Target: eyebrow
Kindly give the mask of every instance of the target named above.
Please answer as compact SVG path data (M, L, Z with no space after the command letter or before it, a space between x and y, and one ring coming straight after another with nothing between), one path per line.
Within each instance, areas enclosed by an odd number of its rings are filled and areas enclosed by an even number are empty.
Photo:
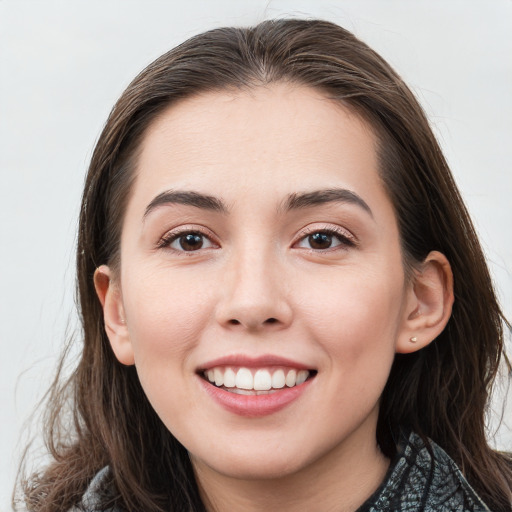
M308 208L328 203L337 202L353 204L360 207L365 211L373 218L373 214L367 203L358 195L354 192L347 189L339 188L332 188L300 193L293 193L288 196L279 210L287 211ZM216 197L192 191L177 191L169 190L159 194L150 202L145 211L144 218L155 209L164 205L179 204L217 212L227 214L229 210L222 200Z
M357 194L350 190L342 188L333 188L307 192L290 194L284 204L284 210L293 210L307 208L334 202L347 203L355 205L361 208L373 218L372 211L366 202Z
M145 211L144 218L152 211L158 207L163 205L178 204L185 205L207 210L223 213L227 213L228 209L224 203L219 199L215 197L191 191L176 191L168 190L158 195L150 202Z

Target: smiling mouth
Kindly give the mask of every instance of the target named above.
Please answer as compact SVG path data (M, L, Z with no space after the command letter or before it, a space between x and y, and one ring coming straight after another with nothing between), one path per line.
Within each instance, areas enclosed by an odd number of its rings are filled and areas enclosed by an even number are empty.
M308 370L279 367L269 368L251 369L243 367L218 366L207 370L203 370L200 375L211 384L231 393L246 395L266 395L271 394L283 389L299 386L308 380L314 378L317 372L316 370Z

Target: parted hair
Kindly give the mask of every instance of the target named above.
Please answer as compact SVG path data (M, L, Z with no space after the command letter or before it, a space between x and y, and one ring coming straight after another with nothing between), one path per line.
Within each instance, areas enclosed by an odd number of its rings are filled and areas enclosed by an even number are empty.
M310 87L350 109L369 124L378 138L379 173L398 220L405 272L412 279L413 271L433 249L446 255L453 270L455 303L448 325L435 341L416 353L396 355L380 404L377 439L383 452L391 458L395 450L394 437L400 428L409 428L439 444L455 460L468 480L493 511L512 511L512 472L510 456L491 449L486 439L486 415L491 389L504 353L504 329L507 324L500 309L479 241L448 167L424 113L411 91L387 62L350 32L332 23L318 20L281 19L265 21L252 28L220 28L197 35L155 60L132 81L113 108L95 148L87 174L80 213L77 254L77 295L82 328L80 356L70 377L62 377L62 364L47 397L44 433L52 462L34 475L19 475L25 506L32 511L63 511L77 505L93 476L108 464L115 493L106 498L105 508L114 504L128 511L205 511L187 452L162 423L145 396L134 367L121 365L113 355L104 327L102 307L96 295L92 276L99 265L121 266L119 250L122 221L137 170L137 160L142 138L154 119L175 102L200 93L223 90L245 90L279 82Z

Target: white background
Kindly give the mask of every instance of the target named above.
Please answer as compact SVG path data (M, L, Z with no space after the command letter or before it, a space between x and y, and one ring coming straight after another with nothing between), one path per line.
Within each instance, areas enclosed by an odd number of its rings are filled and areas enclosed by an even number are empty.
M23 424L48 385L64 341L76 326L73 298L75 233L82 183L92 149L111 106L136 73L156 57L191 35L216 26L254 24L267 18L287 15L321 17L338 23L351 30L381 53L412 87L427 111L477 226L508 319L512 313L512 0L422 0L284 1L242 0L207 1L79 0L47 1L0 0L0 411L0 510L7 510L21 447L20 435ZM499 447L512 449L512 430L503 428L496 439Z

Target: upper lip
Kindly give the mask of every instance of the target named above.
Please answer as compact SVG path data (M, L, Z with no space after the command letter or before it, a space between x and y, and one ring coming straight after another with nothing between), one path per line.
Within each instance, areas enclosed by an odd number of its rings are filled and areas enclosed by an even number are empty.
M275 355L264 355L256 357L241 354L225 356L209 361L201 365L198 369L198 371L202 371L221 366L233 366L249 368L260 368L276 366L288 367L300 370L312 370L312 367L296 361L294 360Z

